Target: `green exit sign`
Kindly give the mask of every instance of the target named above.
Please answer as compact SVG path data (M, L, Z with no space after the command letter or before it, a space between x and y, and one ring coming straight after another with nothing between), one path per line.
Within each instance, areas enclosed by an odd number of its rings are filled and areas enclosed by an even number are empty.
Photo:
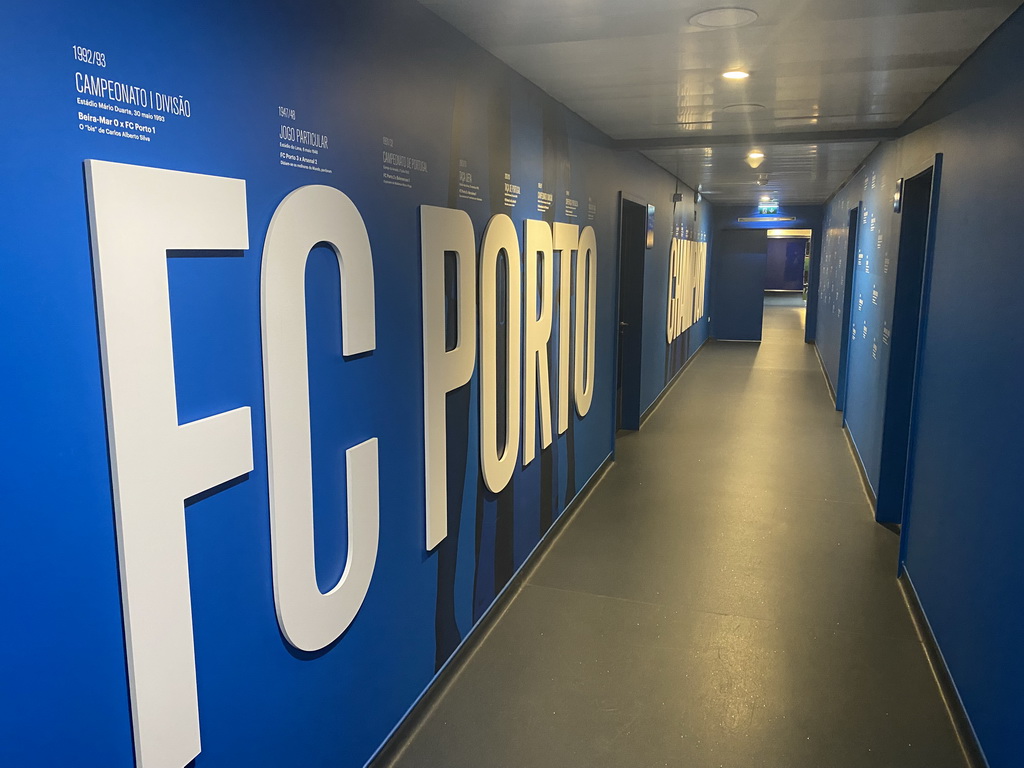
M761 215L776 215L779 211L779 207L777 202L771 202L769 203L760 203L758 206L758 213Z

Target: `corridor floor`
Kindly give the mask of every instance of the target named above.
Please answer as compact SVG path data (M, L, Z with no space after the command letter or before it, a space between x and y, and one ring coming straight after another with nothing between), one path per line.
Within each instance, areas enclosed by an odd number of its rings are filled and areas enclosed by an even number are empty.
M898 536L876 525L812 348L803 343L803 304L769 299L762 343L708 343L638 433L619 434L615 463L562 531L500 617L388 765L403 768L756 768L961 768L966 764L895 578Z

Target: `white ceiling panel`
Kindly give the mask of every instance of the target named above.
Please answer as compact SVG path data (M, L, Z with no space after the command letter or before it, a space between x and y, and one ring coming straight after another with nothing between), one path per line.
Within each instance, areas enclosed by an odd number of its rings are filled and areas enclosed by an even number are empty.
M701 0L419 0L433 11L626 147L636 147L691 186L703 185L712 201L750 202L764 192L752 179L765 171L780 197L791 202L822 202L852 173L875 145L869 132L897 128L1019 4L1016 0L731 0L723 4ZM756 21L735 29L705 29L689 23L695 13L735 5L755 11ZM767 154L765 164L754 173L743 159L754 143ZM720 73L739 67L752 73L746 81L726 81ZM813 133L813 141L794 143L794 133ZM850 131L867 133L850 142Z

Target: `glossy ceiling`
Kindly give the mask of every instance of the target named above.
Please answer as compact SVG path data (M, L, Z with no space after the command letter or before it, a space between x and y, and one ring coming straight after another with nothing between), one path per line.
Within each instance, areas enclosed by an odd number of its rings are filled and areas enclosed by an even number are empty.
M1020 3L995 0L742 0L720 3L692 0L420 0L423 4L613 138L621 149L638 149L692 186L700 185L715 202L751 202L769 190L784 203L823 202L852 173L879 141L893 136L896 129ZM747 26L730 29L704 29L688 22L697 12L732 5L754 10L759 17ZM743 158L754 146L766 152L764 163L754 171ZM751 72L749 80L727 81L720 73L738 68ZM766 186L753 183L761 173L769 174Z

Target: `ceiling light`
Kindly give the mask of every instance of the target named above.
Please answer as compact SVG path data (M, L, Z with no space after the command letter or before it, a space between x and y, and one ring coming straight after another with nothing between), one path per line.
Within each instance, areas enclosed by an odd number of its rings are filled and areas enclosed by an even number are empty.
M761 202L771 202L772 199L770 195L762 195L760 199Z
M765 154L759 150L751 150L746 157L746 161L749 166L754 169L758 168L763 162L765 158Z
M737 104L728 105L722 109L722 112L733 114L746 114L760 111L766 109L765 105L754 103L741 103Z
M747 72L742 70L730 70L722 73L722 77L731 80L741 80L746 79L751 75Z
M689 19L690 25L711 29L735 28L749 24L758 18L758 14L750 9L728 7L724 7L700 12Z

